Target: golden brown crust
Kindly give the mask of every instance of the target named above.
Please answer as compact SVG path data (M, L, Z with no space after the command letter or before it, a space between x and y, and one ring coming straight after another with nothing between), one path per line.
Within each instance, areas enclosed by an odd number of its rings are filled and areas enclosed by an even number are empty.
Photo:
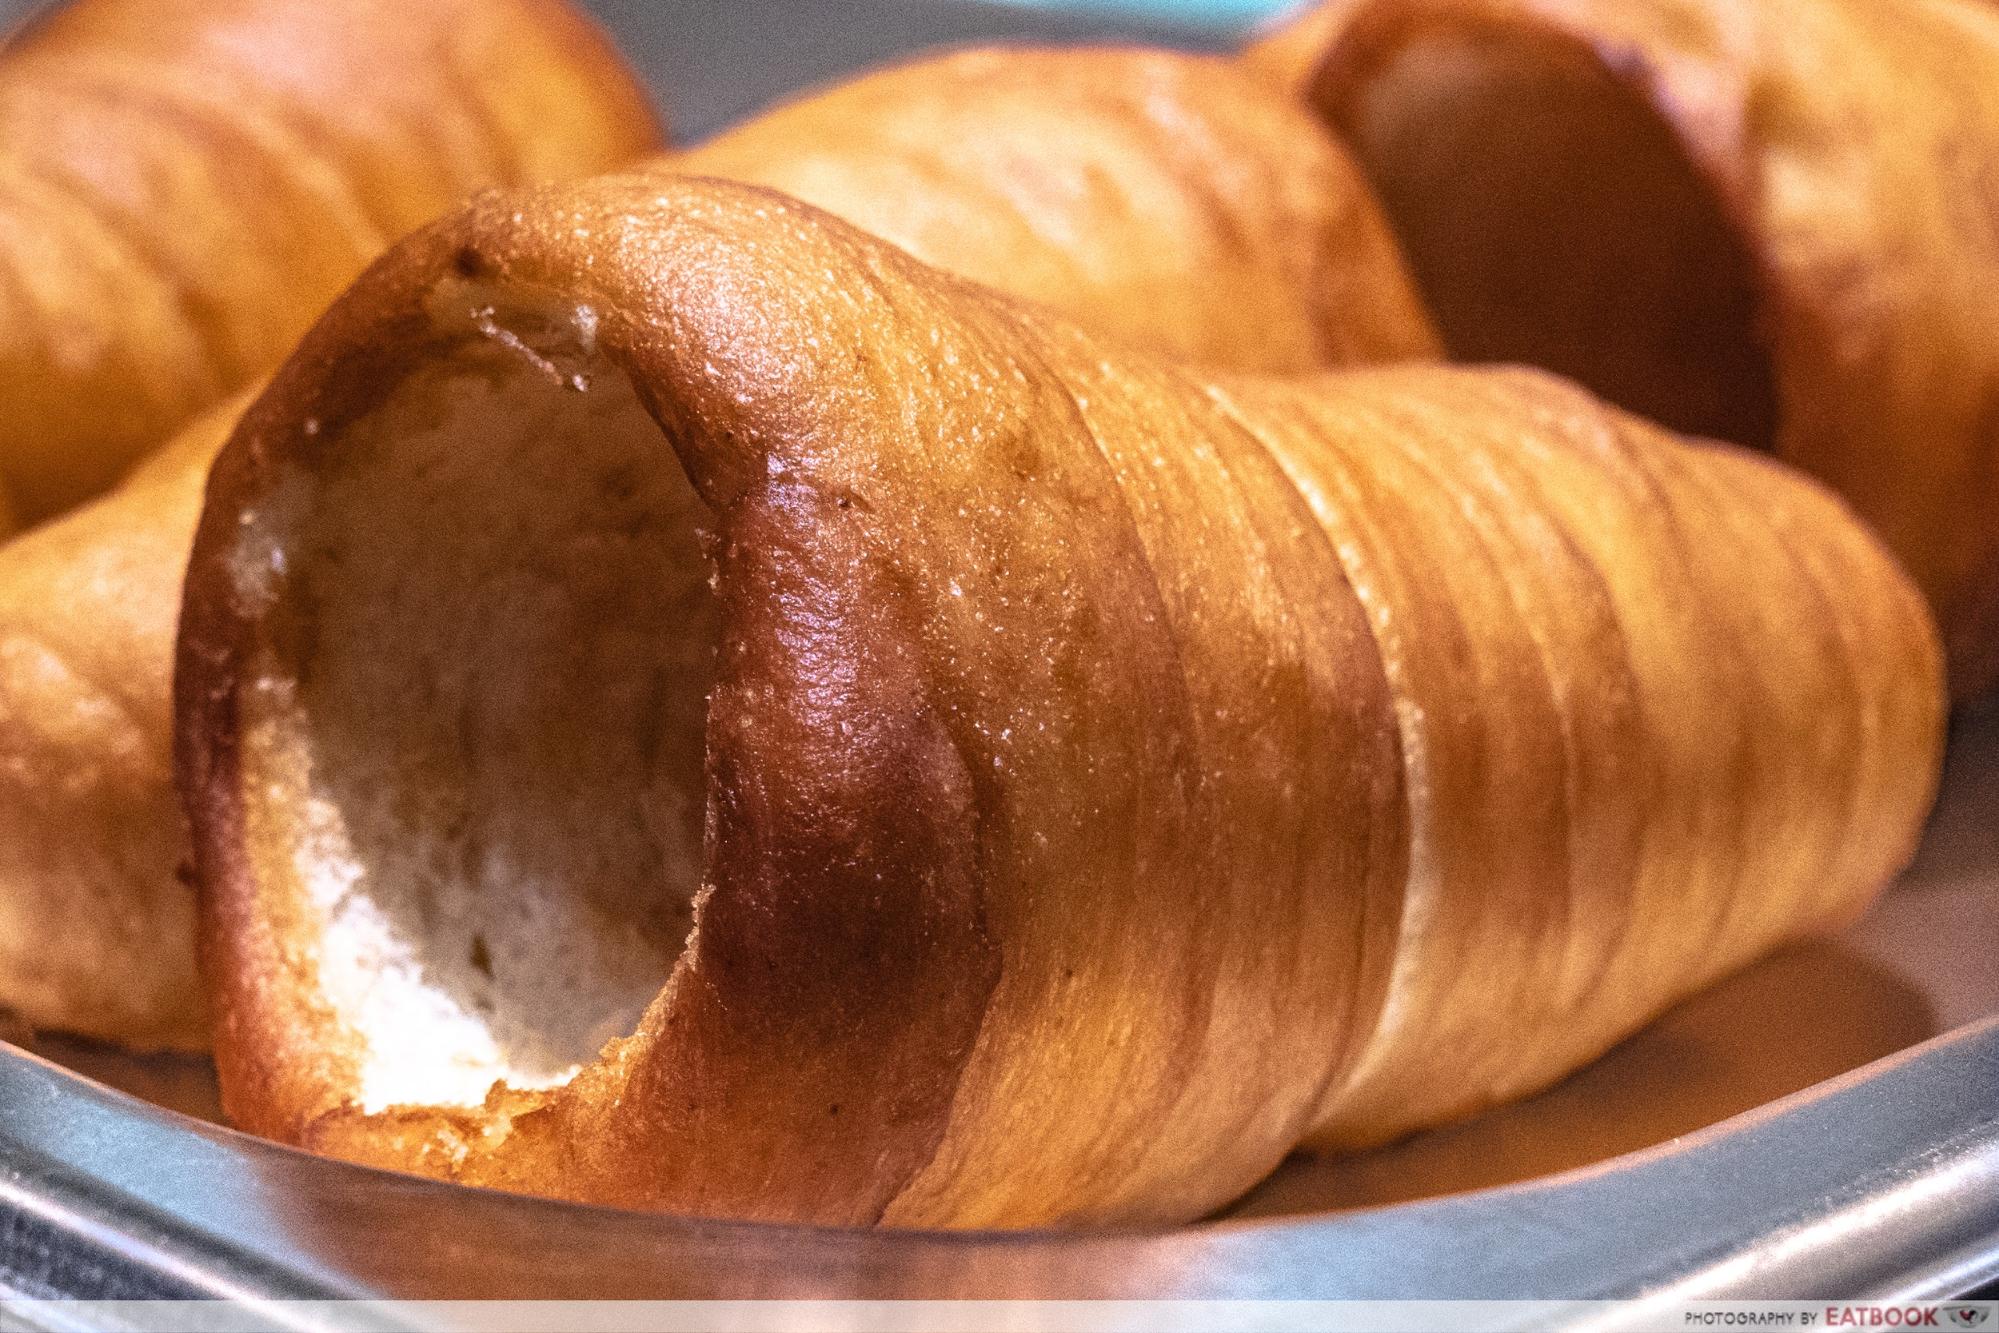
M1508 138L1491 129L1498 100L1461 92L1424 107L1420 67L1512 80L1503 96L1519 107L1566 61L1579 61L1637 102L1687 158L1688 178L1733 231L1753 271L1752 308L1722 320L1758 346L1774 386L1774 451L1833 485L1880 532L1929 596L1943 625L1957 695L1979 694L1999 678L1999 455L1999 348L1988 315L1999 295L1999 233L1992 225L1999 152L1999 20L1989 5L1959 0L1330 0L1264 40L1250 56L1257 67L1307 94L1354 143L1371 177L1405 202L1391 207L1418 271L1476 249L1497 224L1462 204L1507 167ZM1562 147L1543 137L1541 158L1576 154L1571 186L1559 185L1561 166L1537 165L1541 217L1559 221L1616 194L1620 162L1578 132ZM1616 396L1617 368L1583 353L1568 365L1524 333L1494 334L1509 315L1488 301L1483 313L1438 309L1450 344L1572 370ZM1511 276L1515 292L1542 289L1580 262L1574 248L1554 245ZM1652 316L1643 303L1618 308L1623 283L1610 277L1605 317L1631 323ZM1600 215L1597 226L1625 237L1646 227L1644 201L1630 214ZM1500 245L1530 245L1542 229L1518 215ZM1422 162L1444 135L1462 148L1449 164ZM1643 201L1652 185L1625 166L1626 195Z
M1935 642L1920 605L1842 508L1773 465L1730 450L1659 447L1663 439L1556 381L1510 371L1459 382L1443 400L1377 376L1353 385L1343 407L1395 440L1398 448L1324 450L1306 436L1312 418L1258 389L1258 429L1314 494L1361 584L1389 616L1384 648L1400 698L1413 787L1430 810L1385 1017L1349 1077L1331 1092L1312 1141L1323 1148L1370 1146L1538 1089L1609 1045L1612 1018L1699 990L1787 937L1841 925L1910 854L1934 788L1940 710ZM1857 802L1887 801L1897 813L1868 828L1852 822Z
M1349 157L1306 110L1227 60L1138 48L1003 48L966 50L881 70L778 108L664 165L778 189L889 240L930 264L1059 309L1101 334L1207 365L1273 373L1434 357L1439 347L1374 198Z
M1838 505L1775 467L1675 440L1544 376L1430 369L1220 382L1116 351L1044 312L947 277L802 204L721 182L632 177L485 201L400 245L339 302L252 410L218 465L189 577L178 670L179 771L195 828L227 1108L249 1128L323 1151L475 1183L654 1207L822 1221L949 1225L1186 1220L1246 1189L1297 1143L1379 1138L1547 1082L1728 968L1854 914L1909 853L1934 787L1942 718L1939 655L1918 597ZM440 762L417 746L437 708L573 717L571 696L614 702L628 644L551 688L543 671L500 687L519 625L483 617L478 638L445 651L426 609L484 596L569 549L602 550L591 595L636 624L647 587L679 577L591 534L657 531L623 505L678 463L714 530L720 674L708 710L706 873L686 948L637 1026L563 1081L404 1105L432 1071L396 1066L399 1050L450 1050L467 1029L412 1005L384 1024L346 973L342 941L373 939L385 986L430 944L390 859L453 865L427 891L439 909L506 886L450 852L455 827L419 814ZM628 382L659 438L566 491L510 485L566 417L593 422ZM406 468L456 478L424 507L432 551L482 551L489 567L376 556L412 516L376 509ZM403 636L355 636L341 627L382 566L413 610ZM361 771L348 729L378 737L402 758ZM578 749L612 752L621 736L584 725ZM366 691L413 681L426 709ZM476 537L490 525L538 534L497 547ZM582 883L537 881L550 912ZM1446 1054L1446 1089L1418 1082Z
M194 893L181 877L189 853L171 782L170 687L176 612L208 467L248 399L242 396L206 413L113 493L0 547L0 1004L34 1027L77 1033L136 1047L205 1048L209 1018L194 972Z
M659 146L658 125L640 89L601 35L560 0L452 0L414 5L368 0L313 4L234 0L192 6L156 0L79 0L49 14L0 52L0 392L0 466L24 520L50 516L99 492L194 413L270 368L330 298L382 247L481 188L582 175L619 166Z

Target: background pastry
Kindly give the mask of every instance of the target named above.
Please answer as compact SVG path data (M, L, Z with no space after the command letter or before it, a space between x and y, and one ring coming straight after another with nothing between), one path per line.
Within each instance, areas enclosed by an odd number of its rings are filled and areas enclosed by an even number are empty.
M270 369L328 301L384 246L482 188L582 175L617 167L661 145L659 126L640 87L600 34L563 0L320 0L76 0L47 14L0 49L0 474L23 521L41 520L94 495L197 412Z
M926 262L1062 310L1102 334L1213 366L1284 372L1434 356L1439 346L1376 202L1346 153L1304 110L1227 60L1148 49L1004 47L962 51L877 71L773 110L666 164L689 174L721 176L781 190L890 240Z
M1251 60L1306 95L1349 141L1381 196L1454 356L1535 363L1572 375L1619 403L1676 427L1770 450L1833 484L1884 537L1929 596L1943 624L1956 692L1975 695L1999 679L1999 346L1990 317L1999 295L1999 9L1976 0L1331 0L1264 41Z
M0 546L0 1004L28 1025L111 1039L136 1048L200 1048L208 1043L208 1016L194 966L194 896L183 878L188 852L171 776L171 657L181 584L209 464L248 400L241 395L207 413L108 495Z

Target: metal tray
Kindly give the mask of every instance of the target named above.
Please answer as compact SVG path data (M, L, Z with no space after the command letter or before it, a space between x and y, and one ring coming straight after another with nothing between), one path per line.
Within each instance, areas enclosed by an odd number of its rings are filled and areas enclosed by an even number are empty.
M72 1043L42 1043L41 1056L0 1043L0 1297L313 1299L373 1296L421 1298L1091 1297L1221 1299L1947 1299L1999 1283L1999 708L1958 719L1945 797L1916 867L1863 924L1843 937L1793 949L1693 1000L1542 1097L1379 1151L1330 1162L1295 1161L1219 1219L1166 1233L992 1235L843 1232L647 1216L467 1190L312 1158L216 1126L212 1076L202 1062L134 1059ZM1202 47L1227 34L946 0L734 0L726 5L599 0L595 7L671 99L680 132L696 137L788 90L915 47L998 37L1132 37ZM272 1326L309 1322L309 1313L270 1306ZM0 0L0 32L28 6Z

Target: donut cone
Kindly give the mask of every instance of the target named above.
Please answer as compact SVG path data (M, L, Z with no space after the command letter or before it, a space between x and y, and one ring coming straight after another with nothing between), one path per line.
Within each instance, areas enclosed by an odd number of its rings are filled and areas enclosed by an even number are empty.
M1161 353L1234 369L1279 372L1437 356L1440 347L1376 201L1349 157L1308 109L1230 61L1140 48L1007 48L967 50L876 72L776 109L665 165L692 174L720 176L781 190L894 242L928 263L1055 307L1093 330Z
M662 168L740 175L814 193L862 224L951 267L1036 298L1159 350L1243 367L1285 369L1435 355L1438 345L1367 187L1326 130L1299 104L1226 62L1156 51L1008 51L959 54L884 73L776 112ZM185 504L122 499L55 540L0 551L0 581L12 570L23 591L1 633L39 641L52 618L70 629L59 655L88 657L105 677L144 695L116 728L81 733L71 719L103 708L84 677L35 674L35 692L0 696L0 736L13 737L21 793L0 793L0 833L15 819L23 836L0 884L21 963L0 969L0 999L35 1023L140 1044L194 1040L200 1029L191 932L166 924L192 916L191 894L171 876L184 844L169 783L166 666L197 489L190 472ZM131 987L132 949L149 950L142 967L159 985ZM25 589L64 584L61 601L41 606ZM92 573L104 561L118 561L118 578Z
M482 188L593 173L623 165L660 145L658 125L634 79L596 29L560 0L200 0L73 0L0 49L0 475L24 522L51 516L100 492L195 413L271 369L336 294L388 243Z
M1524 361L1571 375L1618 403L1675 427L1766 449L1831 483L1902 559L1939 614L1957 695L1979 695L1999 680L1999 350L1992 312L1999 307L1999 8L1977 0L1338 0L1266 40L1251 59L1306 94L1351 144L1378 189L1453 354L1467 359Z
M1937 780L1941 661L1920 596L1835 500L1764 459L1680 441L1542 374L1413 367L1313 377L1216 379L1101 342L1051 313L946 275L804 204L718 181L631 176L484 200L398 246L334 307L251 410L217 462L189 573L177 663L177 769L193 825L225 1107L249 1130L338 1156L472 1183L639 1207L821 1222L964 1226L1185 1221L1247 1189L1295 1146L1369 1142L1525 1092L1590 1058L1681 996L1790 938L1847 922L1909 854Z
M182 581L209 465L246 403L242 396L206 413L113 492L0 547L0 1006L34 1028L58 1029L138 1048L205 1048L208 1012L195 974L195 897L182 878L187 843L172 783L170 682Z

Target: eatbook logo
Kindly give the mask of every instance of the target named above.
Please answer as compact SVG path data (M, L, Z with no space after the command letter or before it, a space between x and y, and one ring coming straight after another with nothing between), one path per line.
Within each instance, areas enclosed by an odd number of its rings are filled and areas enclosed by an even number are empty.
M1853 1305L1824 1307L1822 1318L1813 1322L1828 1328L1886 1329L1941 1329L1976 1330L1980 1333L1999 1333L1995 1312L1999 1312L1999 1304L1979 1301L1941 1304L1915 1303L1904 1305Z

